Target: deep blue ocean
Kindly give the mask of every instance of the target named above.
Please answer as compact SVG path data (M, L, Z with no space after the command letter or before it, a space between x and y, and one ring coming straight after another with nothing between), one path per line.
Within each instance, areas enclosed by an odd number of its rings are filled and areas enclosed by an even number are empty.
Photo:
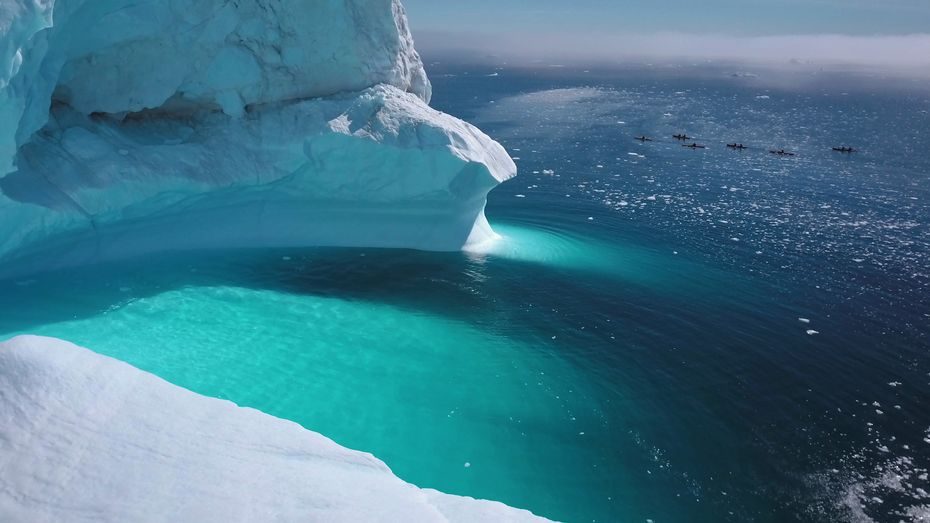
M862 76L691 68L490 67L432 63L433 106L474 123L507 146L519 167L520 175L492 192L486 213L504 240L487 253L434 253L364 249L318 249L173 255L0 283L0 338L23 331L60 336L127 361L195 391L235 401L302 424L350 447L373 452L406 481L454 493L499 500L551 518L575 522L930 521L930 92L917 83ZM688 150L671 136L686 132L707 149ZM831 151L834 146L856 146L853 155ZM772 148L795 152L795 156L773 156ZM742 142L747 150L729 150L727 142Z

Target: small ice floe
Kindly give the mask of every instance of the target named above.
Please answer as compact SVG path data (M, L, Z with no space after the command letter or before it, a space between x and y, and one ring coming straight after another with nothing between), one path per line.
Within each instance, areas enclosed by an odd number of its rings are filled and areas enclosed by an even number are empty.
M897 381L891 381L893 382L889 382L887 385L891 387L897 387L901 385L902 385L902 383Z
M663 116L668 117L674 116L671 114L673 113L664 113Z
M587 217L588 221L593 221L594 219L594 217L588 217L588 219Z
M541 172L544 174L551 175L555 174L555 171L550 169L545 169Z
M819 331L811 329L810 329L806 331L806 334L811 336L820 334Z
M523 194L516 194L515 197L518 198L524 198L527 196Z
M807 324L811 323L811 320L807 318L799 317L798 320L799 322Z
M755 99L764 100L770 99L770 95L759 95L755 97L757 98Z
M464 464L464 468L469 468L471 467L471 463L469 462L465 462Z

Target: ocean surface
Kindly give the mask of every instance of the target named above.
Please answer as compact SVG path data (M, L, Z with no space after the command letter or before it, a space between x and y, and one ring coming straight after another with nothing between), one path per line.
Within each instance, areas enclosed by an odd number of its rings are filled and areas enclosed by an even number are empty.
M487 215L504 240L481 252L437 253L367 249L318 249L178 254L0 282L0 338L26 332L61 337L130 363L184 387L295 421L348 447L372 452L410 483L458 494L498 500L551 518L574 522L927 521L930 515L930 95L917 84L871 77L646 67L599 71L545 66L523 68L431 64L436 107L476 123L509 148L521 175L492 192ZM670 136L683 131L708 148L688 150ZM860 149L852 155L830 150L843 145ZM796 156L772 156L770 148L791 150ZM728 150L726 142L743 142L748 150Z

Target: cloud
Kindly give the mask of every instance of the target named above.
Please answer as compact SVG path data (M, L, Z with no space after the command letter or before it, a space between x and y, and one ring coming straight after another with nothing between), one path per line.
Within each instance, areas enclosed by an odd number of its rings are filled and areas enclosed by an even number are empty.
M677 61L697 61L706 60L750 63L764 65L791 64L809 64L817 66L847 66L905 70L930 76L930 34L891 36L854 36L833 34L769 36L735 36L677 33L660 33L644 35L625 34L620 35L570 33L529 33L500 35L434 32L426 31L417 34L417 45L428 56L453 55L471 59L519 62L569 63L588 62L620 62L632 60Z

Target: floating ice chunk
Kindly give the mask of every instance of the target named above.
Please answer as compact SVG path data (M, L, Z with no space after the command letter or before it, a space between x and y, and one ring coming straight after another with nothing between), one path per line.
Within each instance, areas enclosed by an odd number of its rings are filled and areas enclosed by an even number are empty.
M313 2L294 0L200 0L192 3L109 0L0 1L0 239L0 271L5 276L168 250L239 247L286 247L310 245L408 247L451 251L494 236L483 214L486 192L517 172L506 151L473 126L427 107L432 90L413 44L404 10L398 0Z
M809 335L813 336L814 335L818 335L819 333L819 331L811 329L806 331L806 334Z
M811 323L811 320L807 318L799 317L798 320L799 322L807 324Z

